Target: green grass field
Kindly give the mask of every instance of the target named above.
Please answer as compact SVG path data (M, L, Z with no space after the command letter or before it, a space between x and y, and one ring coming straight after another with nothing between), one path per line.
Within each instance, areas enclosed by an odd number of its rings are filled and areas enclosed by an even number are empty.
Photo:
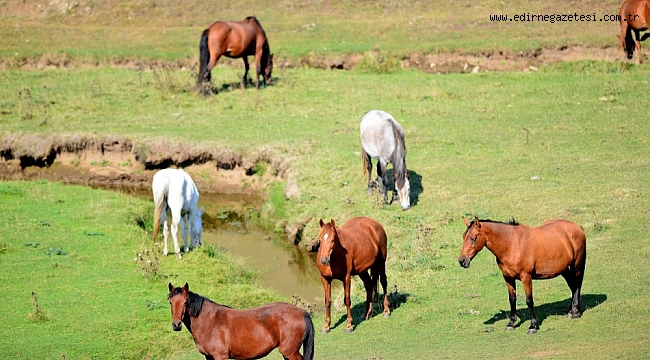
M432 75L410 70L386 74L370 71L326 71L307 68L275 69L276 83L264 90L224 90L206 99L194 93L191 71L159 69L147 72L105 67L71 70L0 70L0 136L73 134L120 135L138 142L165 141L196 143L245 153L269 145L289 159L301 196L280 203L288 221L312 217L305 230L306 238L317 235L318 219L335 219L339 225L352 216L367 215L383 223L389 236L388 283L397 307L389 320L379 316L359 325L352 334L344 334L344 308L334 307L332 332L316 337L316 359L489 358L647 358L650 354L650 308L647 304L650 196L646 183L650 173L647 87L650 67L618 62L581 61L544 66L538 72ZM160 259L158 276L145 276L134 256L150 246L152 203L111 192L41 181L0 183L0 258L5 324L0 330L0 358L99 359L201 359L188 331L172 332L166 294L169 280L178 286L188 280L191 289L216 301L240 308L286 299L271 290L258 288L255 269L220 252L196 251L179 262L172 258ZM121 56L172 59L194 56L195 34L208 20L207 4L174 18L167 3L111 2L112 7L91 3L94 13L122 13L120 20L51 15L32 28L33 36L17 30L35 23L35 16L15 10L0 27L8 41L0 44L0 58L22 50L27 57L60 52L108 59ZM571 292L561 278L533 283L539 332L532 336L525 334L530 321L523 296L518 300L519 328L504 332L508 302L506 287L492 254L484 249L466 270L457 264L464 230L463 215L499 220L514 218L533 227L550 218L565 218L581 225L587 234L587 265L582 295L583 317L573 321L564 316ZM312 51L323 53L365 51L373 47L379 27L361 27L362 9L388 16L387 24L402 23L414 8L424 17L451 19L454 9L405 3L342 2L351 20L341 17L342 8L326 2L278 3L278 13L263 12L260 1L253 7L284 56L310 53L310 35L291 30L318 20L332 25L340 21L357 30L358 47L330 44L346 38L334 36ZM414 206L404 213L397 205L383 206L378 195L366 196L359 154L358 124L365 111L378 108L392 113L405 129ZM616 31L578 32L526 23L504 32L486 30L485 42L475 32L460 42L462 49L488 49L497 43L512 50L529 43L576 41L605 46ZM93 42L47 42L54 28L64 34L81 28L88 34L113 26L117 28L104 48ZM400 37L398 27L388 26L381 48L399 53L445 48L444 41L411 44ZM142 14L139 27L169 30L170 42L163 46L157 36L142 36L145 47L133 46L136 26L124 19L131 12ZM535 11L579 10L592 4L599 14L619 6L608 2L531 5ZM218 66L213 72L215 87L238 83L242 70ZM475 21L511 3L488 2L487 8L462 11ZM360 280L352 282L355 318L361 314L364 297ZM470 20L427 35L461 34L465 28L482 28ZM239 17L247 3L222 9L223 17ZM24 46L24 36L49 43L33 47ZM43 316L35 312L30 293L35 291ZM314 323L318 329L325 319L316 313ZM390 4L405 10L382 9Z

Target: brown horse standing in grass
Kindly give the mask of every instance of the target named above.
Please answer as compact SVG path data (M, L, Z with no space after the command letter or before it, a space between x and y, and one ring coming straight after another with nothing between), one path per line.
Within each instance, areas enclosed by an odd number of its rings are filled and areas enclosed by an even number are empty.
M197 83L197 91L202 90L205 81L211 88L211 71L222 55L231 58L242 58L246 69L241 83L244 88L245 86L249 69L248 56L255 56L256 73L255 84L259 90L259 76L263 75L264 86L271 82L271 76L273 65L273 54L271 54L267 37L259 21L252 15L240 22L217 21L203 31L200 42L200 62Z
M505 330L512 330L517 319L516 310L516 280L520 280L524 287L526 302L531 314L531 323L528 333L533 335L537 330L537 321L533 308L532 279L550 279L562 275L573 293L568 314L569 319L581 317L580 302L580 292L584 275L586 256L586 239L583 229L577 224L564 220L550 220L535 228L531 228L525 225L520 225L515 221L504 223L475 218L473 222L464 219L467 229L464 235L464 241L458 261L462 267L468 268L475 255L485 246L496 256L497 263L507 284L510 306L510 320Z
M642 63L641 46L640 42L644 40L650 35L646 34L641 39L640 32L648 30L648 21L650 21L650 0L627 0L622 3L619 13L620 18L621 34L616 36L619 38L618 52L620 56L620 49L625 49L628 59L632 59L635 49L638 51L638 62ZM633 39L632 32L634 32L636 40Z
M187 283L181 288L176 288L169 282L169 293L167 297L171 305L172 319L172 327L174 331L180 331L183 323L192 335L199 352L209 359L258 359L267 355L276 347L285 359L294 360L312 360L314 351L314 328L309 314L294 305L283 303L274 303L247 310L236 310L215 303L204 297L190 291ZM302 345L304 357L298 353Z
M321 333L329 333L331 320L331 283L333 279L341 280L344 284L345 302L347 310L347 321L346 332L353 331L353 320L350 307L351 303L350 293L351 283L351 276L357 275L362 279L367 294L365 311L360 321L369 319L372 314L372 302L373 292L377 296L377 281L380 281L384 292L383 311L384 317L390 316L389 304L387 293L387 281L385 271L385 265L387 254L387 236L381 224L367 217L358 217L349 220L338 229L333 219L327 224L320 220L321 229L318 236L320 241L317 265L320 271L325 293L326 317ZM371 270L371 276L367 271Z

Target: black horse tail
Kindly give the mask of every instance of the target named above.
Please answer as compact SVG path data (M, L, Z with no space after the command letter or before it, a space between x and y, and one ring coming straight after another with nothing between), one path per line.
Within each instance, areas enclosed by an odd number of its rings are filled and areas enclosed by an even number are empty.
M207 70L208 64L209 64L210 56L208 45L208 41L209 29L205 29L202 34L199 46L200 53L199 64L199 69L197 81L197 89L201 89L200 88L204 80L210 80L210 73L204 74Z
M302 342L303 348L303 360L313 360L314 350L314 332L315 334L313 323L310 316L307 312L304 312L304 316L306 327L305 332L303 336Z

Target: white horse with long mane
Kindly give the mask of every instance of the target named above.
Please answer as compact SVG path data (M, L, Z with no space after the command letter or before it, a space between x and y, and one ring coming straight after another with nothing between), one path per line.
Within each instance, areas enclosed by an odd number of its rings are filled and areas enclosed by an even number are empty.
M178 259L182 258L177 235L179 223L181 227L185 252L201 244L202 224L201 216L205 208L197 209L199 198L198 190L190 175L180 169L167 168L157 172L153 178L152 190L155 204L153 236L154 244L159 231L160 223L163 223L164 248L163 253L166 257L168 250L169 226L167 216L167 207L171 212L172 217L171 224L171 232L174 243L174 249ZM190 245L188 250L187 236L189 230L190 236Z
M392 162L393 166L392 176L394 185L392 201L396 200L399 192L399 199L402 209L406 210L410 208L410 186L405 158L406 152L404 131L401 125L389 113L379 110L371 110L364 115L360 123L361 153L363 171L368 177L368 193L372 194L372 182L371 178L372 166L371 158L378 159L377 170L379 188L384 198L384 202L388 203L387 191L389 184L387 172L387 164Z

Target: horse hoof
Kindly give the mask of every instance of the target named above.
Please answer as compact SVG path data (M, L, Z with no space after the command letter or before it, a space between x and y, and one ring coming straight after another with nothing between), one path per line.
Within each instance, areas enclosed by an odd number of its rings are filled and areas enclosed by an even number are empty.
M386 318L388 318L392 315L388 312L384 312L386 313L383 313L383 317Z
M363 316L362 316L360 317L359 317L358 321L361 322L365 321L366 319L367 321L367 318Z
M330 328L322 328L321 330L321 334L326 334L330 332Z
M345 332L348 333L352 333L354 329L353 327L346 327Z
M505 331L510 331L514 330L514 326L508 325L505 327Z
M537 329L533 328L529 328L527 333L530 334L535 334L537 331Z
M179 253L177 254L176 255L177 259L180 260L182 259L182 255Z
M581 317L581 313L573 313L569 312L567 315L568 318L573 319L577 319Z

